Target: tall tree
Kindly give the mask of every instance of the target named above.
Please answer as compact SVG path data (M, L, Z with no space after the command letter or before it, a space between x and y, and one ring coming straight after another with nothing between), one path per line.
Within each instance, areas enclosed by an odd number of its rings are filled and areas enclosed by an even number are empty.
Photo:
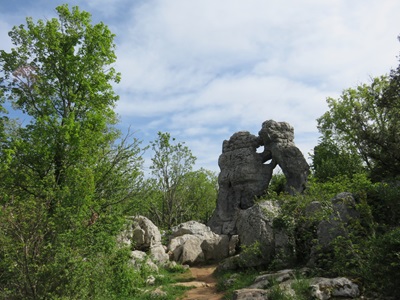
M160 225L169 228L177 223L181 220L180 216L184 207L184 200L179 192L182 186L185 175L192 171L196 159L190 150L184 143L178 142L167 133L158 132L158 138L150 144L154 153L151 167L153 178L152 177L153 185L159 192L154 194L154 196L158 195L160 199L155 199L151 208L153 215L157 218L156 222Z
M339 147L350 153L356 153L361 157L367 168L375 179L400 175L400 150L399 146L400 136L400 124L399 120L400 108L398 105L385 105L388 103L386 93L391 81L387 76L382 76L373 79L371 84L362 84L354 88L350 88L344 91L338 99L328 98L327 101L329 109L325 114L318 119L318 127L324 138L328 139L332 138L337 143Z
M120 134L114 127L118 118L113 109L118 97L113 91L112 84L119 81L119 75L112 66L116 59L115 53L114 36L103 22L92 26L90 14L74 7L70 10L66 4L56 8L58 18L35 23L30 17L25 25L14 27L9 34L15 47L10 52L0 51L0 66L4 76L0 83L2 98L12 103L14 107L29 116L29 124L24 127L9 127L1 155L3 161L8 161L0 186L2 193L0 203L4 208L0 218L0 273L7 274L0 278L1 291L6 291L16 298L33 299L57 297L91 299L108 296L106 292L112 290L106 281L101 286L94 281L103 277L107 263L111 263L115 246L114 237L122 222L120 204L131 197L135 190L135 183L140 175L141 160L139 142L129 136L117 143Z
M355 174L364 172L362 161L359 155L348 151L347 149L340 148L338 144L329 137L324 137L317 146L314 147L313 155L311 153L313 176L320 182L325 182L337 176L346 176L350 178Z

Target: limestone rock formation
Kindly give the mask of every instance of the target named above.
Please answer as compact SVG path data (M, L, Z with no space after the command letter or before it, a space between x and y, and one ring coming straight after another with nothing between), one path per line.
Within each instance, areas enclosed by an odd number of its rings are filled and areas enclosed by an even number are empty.
M252 207L256 198L262 196L266 193L274 168L279 164L287 180L286 191L292 194L301 193L304 189L309 171L309 167L301 152L294 144L294 130L287 122L264 121L258 137L246 131L241 131L234 134L229 139L223 142L222 152L218 161L221 172L218 179L219 191L216 209L208 224L215 233L232 235L237 233L236 222L237 212ZM263 151L257 152L257 148L264 146Z
M131 247L133 251L138 250L146 253L152 257L155 261L162 264L167 262L170 259L164 248L161 242L161 235L159 230L157 226L152 223L149 219L143 216L136 216L134 217L129 217L124 231L119 235L118 239L120 243Z
M247 250L235 256L230 257L221 262L218 267L218 271L239 269L241 267L255 267L269 264L275 257L277 253L289 259L293 255L288 234L284 229L274 225L274 222L279 215L280 208L275 201L266 200L262 202L258 203L247 209L239 211L236 220L236 226L241 248Z
M331 214L317 225L316 238L317 236L317 243L311 251L310 258L308 265L313 266L318 260L321 252L331 252L332 244L338 236L347 237L349 233L348 228L350 224L360 218L360 214L356 209L356 204L353 194L346 192L337 194L331 201L332 205L332 210ZM314 207L318 207L316 203L314 203Z
M294 145L294 128L285 122L278 122L271 120L263 122L259 135L263 141L265 158L271 158L275 164L279 165L286 178L286 191L291 194L300 193L304 191L307 178L309 174L309 166L300 150Z
M211 231L210 227L195 221L188 221L177 226L172 229L171 239L168 246L169 251L171 255L171 259L180 263L192 265L207 262L213 262L222 260L232 254L232 242L237 239L234 237L230 238L226 235L219 235Z
M263 163L261 154L256 152L261 141L257 136L253 135L246 131L241 131L232 135L230 139L223 142L222 153L219 158L218 163L221 171L218 178L219 188L217 207L209 223L214 232L221 234L234 234L235 230L235 214L238 209L245 209L251 207L254 203L254 198L264 194L272 175L273 168Z
M357 284L348 279L343 277L333 278L325 278L321 277L309 278L308 270L309 269L294 270L288 269L286 270L282 270L275 273L268 273L257 277L252 285L246 288L234 292L234 299L269 299L272 289L268 288L275 284L279 289L281 294L291 299L297 299L301 296L303 298L305 294L298 295L293 286L299 280L298 278L299 272L303 278L308 278L304 283L308 285L309 298L322 300L335 299L354 299L360 297L360 290ZM304 289L300 292L304 293Z

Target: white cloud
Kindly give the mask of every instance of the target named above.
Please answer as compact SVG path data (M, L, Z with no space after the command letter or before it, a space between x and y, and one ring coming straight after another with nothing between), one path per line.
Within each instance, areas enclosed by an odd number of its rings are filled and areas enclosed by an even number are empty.
M396 38L400 33L400 2L395 0L306 0L302 1L230 0L177 0L171 1L155 0L139 1L117 0L85 1L74 1L90 9L94 20L103 20L117 35L117 68L122 74L122 81L117 90L121 97L117 109L124 123L129 123L148 139L155 139L157 131L169 131L181 141L186 141L198 159L198 166L212 166L216 169L223 139L227 139L236 131L245 129L256 135L262 122L267 119L289 122L295 129L295 141L306 156L317 142L318 135L315 119L324 113L327 108L325 101L326 97L339 95L343 89L369 80L369 76L377 76L388 72L399 64L396 58L400 48ZM0 34L3 40L7 39L2 28L10 22L5 14L0 20ZM53 15L55 5L47 10L43 15ZM26 9L37 12L37 7L31 3Z

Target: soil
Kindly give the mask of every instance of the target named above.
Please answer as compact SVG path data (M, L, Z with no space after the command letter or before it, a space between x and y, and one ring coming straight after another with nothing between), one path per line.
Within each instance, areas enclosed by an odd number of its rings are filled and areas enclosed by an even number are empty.
M194 279L192 281L185 283L189 286L194 286L196 287L188 291L182 299L183 300L222 300L224 295L223 293L217 292L216 285L217 281L213 274L216 267L214 266L202 266L200 267L191 267L190 270Z

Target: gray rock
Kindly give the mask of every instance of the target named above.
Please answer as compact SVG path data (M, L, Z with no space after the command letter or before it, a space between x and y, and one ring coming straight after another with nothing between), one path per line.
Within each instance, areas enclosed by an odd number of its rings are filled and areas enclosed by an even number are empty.
M280 166L281 169L286 178L286 192L292 194L301 193L304 191L307 178L310 172L309 166L300 150L294 145L294 128L285 122L278 122L271 120L263 122L259 135L263 142L265 159L271 158L274 163Z
M210 227L195 221L191 221L180 224L172 229L171 239L168 248L171 254L173 260L183 264L187 264L191 265L201 263L206 261L211 262L219 261L229 256L230 254L230 248L234 241L231 242L229 236L225 235L219 235L211 231Z
M170 242L168 248L172 255L172 260L178 262L182 264L190 264L199 263L204 261L204 255L201 248L201 243L204 241L198 237L194 235L188 234L183 234L185 235L174 237Z
M176 226L171 229L171 236L172 238L185 235L185 234L194 235L201 237L207 238L213 236L213 233L210 228L204 224L200 223L196 221L187 221Z
M155 283L156 279L153 275L149 275L151 276L148 276L145 282L147 286L148 285L153 286Z
M147 218L143 216L137 216L133 217L129 217L126 224L124 229L117 238L120 244L124 246L129 246L133 250L137 250L145 252L149 255L158 263L162 264L166 263L169 259L169 257L161 243L161 235L159 229Z
M241 131L232 135L229 140L224 141L218 163L221 171L218 178L219 190L216 208L208 224L215 233L232 235L237 234L235 219L238 211L252 207L258 197L265 195L275 167L279 165L287 179L286 191L292 194L303 192L309 173L309 166L301 152L294 144L294 130L288 123L269 120L264 122L258 137L246 131ZM257 153L258 147L264 147L263 152Z
M268 298L268 293L266 290L260 289L241 289L234 291L234 293L232 299L235 300L267 300Z
M214 235L204 240L201 244L201 248L204 254L204 257L205 261L209 262L214 261L219 261L229 256L230 238L226 235L220 235L214 234Z
M158 273L159 270L157 265L149 258L145 252L137 250L135 250L131 252L131 258L130 262L132 266L136 269L142 269L144 266L154 272Z
M213 215L208 224L215 233L222 234L235 234L235 215L237 210L250 208L254 203L255 198L264 195L272 175L273 167L265 164L261 155L257 152L257 148L261 146L259 138L246 131L241 131L232 135L230 139L223 142L223 148L218 163L221 171L218 178L219 188L217 207Z
M311 280L312 295L315 299L324 300L335 298L355 298L359 297L360 293L359 287L348 279L343 277L339 278L315 278Z
M353 220L359 219L360 215L356 208L355 199L351 193L340 193L331 200L332 206L330 215L319 223L317 227L317 245L313 247L308 265L313 266L318 260L320 252L330 252L332 244L337 237L348 237L348 227ZM315 203L314 206L318 207Z

